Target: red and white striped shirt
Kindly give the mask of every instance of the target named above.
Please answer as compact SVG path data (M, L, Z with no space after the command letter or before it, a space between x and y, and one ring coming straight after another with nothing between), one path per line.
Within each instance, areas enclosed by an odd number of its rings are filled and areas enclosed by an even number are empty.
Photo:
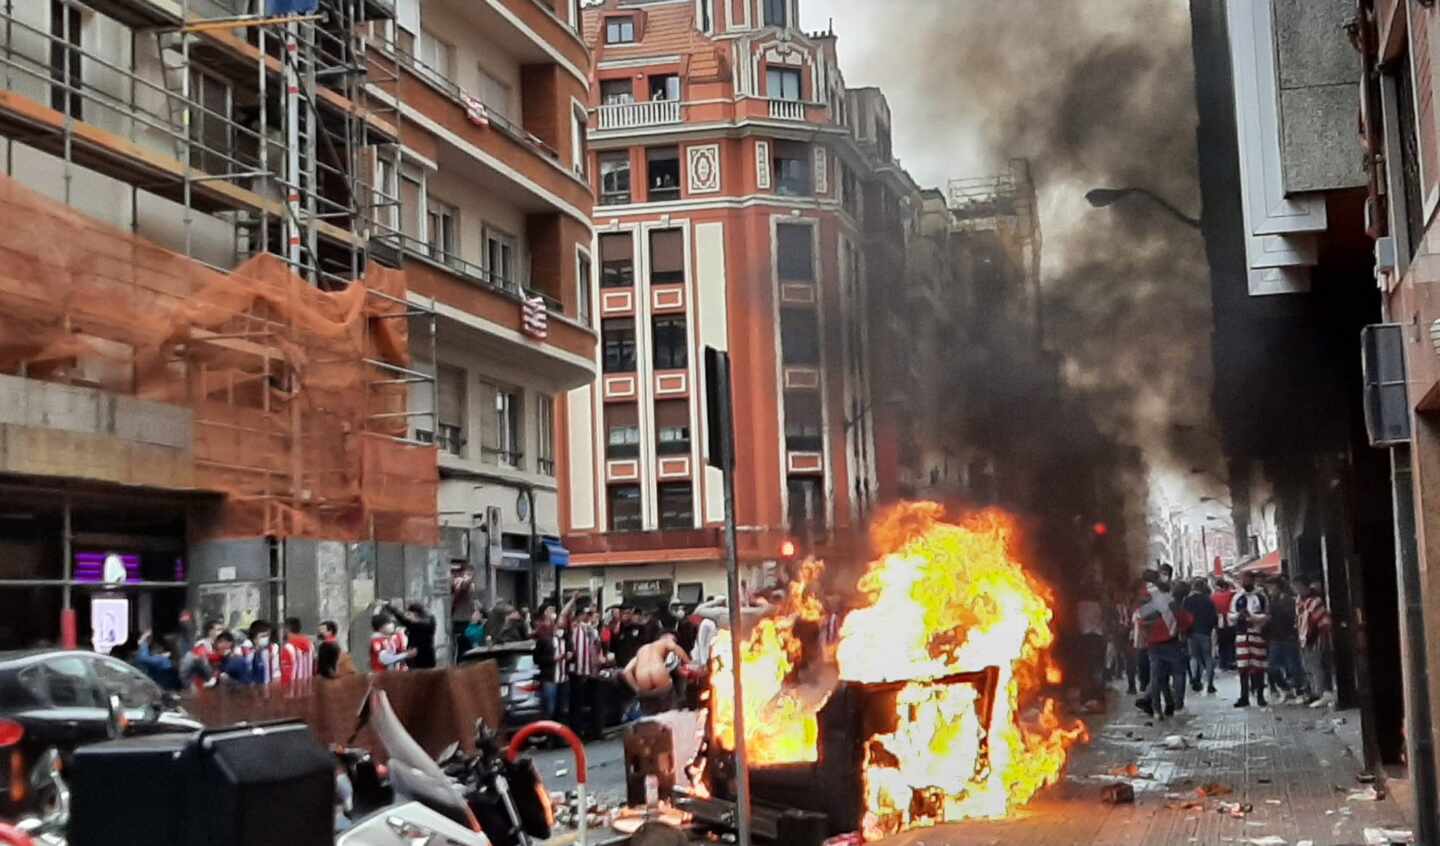
M280 654L281 682L287 684L294 682L307 682L315 676L316 654L313 644L308 637L296 634L290 634L282 648Z
M595 626L577 622L571 626L571 665L576 676L593 676L597 674L601 666L600 651L600 636Z

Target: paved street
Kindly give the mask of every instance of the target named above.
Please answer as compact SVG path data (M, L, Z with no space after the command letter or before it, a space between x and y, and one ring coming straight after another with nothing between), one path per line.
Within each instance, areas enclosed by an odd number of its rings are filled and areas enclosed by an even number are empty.
M884 841L887 846L1115 846L1230 843L1280 846L1277 836L1287 845L1338 846L1365 843L1365 828L1409 830L1407 782L1390 779L1380 799L1369 800L1368 786L1360 782L1358 713L1317 711L1295 705L1243 710L1233 709L1234 675L1218 679L1221 695L1191 695L1185 715L1158 724L1131 707L1130 698L1112 690L1110 714L1091 720L1093 741L1075 753L1067 778L1012 819L998 822L973 822L907 834ZM588 745L590 785L603 802L623 802L625 791L622 744L617 737ZM567 749L536 753L535 758L551 790L574 789L574 758ZM1133 804L1107 805L1100 794L1109 784L1131 784L1137 796ZM1234 792L1203 798L1196 791L1214 783ZM1165 740L1176 735L1184 740L1184 748L1167 748ZM1135 777L1114 776L1134 763ZM1250 811L1231 812L1236 803Z
M1138 844L1311 844L1315 846L1365 843L1365 828L1410 829L1404 782L1389 782L1390 796L1377 801L1362 800L1366 786L1357 782L1359 741L1357 712L1319 712L1297 706L1239 710L1232 707L1236 685L1233 675L1219 681L1220 696L1190 695L1185 716L1155 724L1131 706L1130 697L1114 696L1108 719L1092 723L1093 742L1075 754L1067 778L1010 821L969 823L910 833L884 841L887 846L983 846L1134 846ZM1103 788L1120 781L1134 786L1135 804L1109 805L1101 800ZM1234 791L1211 799L1197 795L1197 788L1214 783ZM1108 774L1134 763L1139 771L1136 778L1119 778ZM1165 738L1176 735L1186 740L1184 749L1165 748ZM1222 810L1234 803L1251 807L1248 813L1232 814Z

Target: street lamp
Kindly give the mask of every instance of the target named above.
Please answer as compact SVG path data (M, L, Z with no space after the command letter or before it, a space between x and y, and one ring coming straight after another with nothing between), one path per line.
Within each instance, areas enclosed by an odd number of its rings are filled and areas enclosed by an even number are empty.
M1085 198L1093 208L1105 208L1131 196L1139 196L1147 198L1184 224L1196 230L1201 229L1202 224L1199 218L1187 215L1171 203L1151 190L1139 187L1128 187L1124 188L1095 188L1085 193Z

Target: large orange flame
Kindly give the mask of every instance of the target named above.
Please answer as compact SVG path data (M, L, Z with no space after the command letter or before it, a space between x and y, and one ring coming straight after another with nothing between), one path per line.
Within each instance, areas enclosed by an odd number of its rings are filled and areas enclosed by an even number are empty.
M904 683L896 695L896 729L867 739L864 769L864 836L871 840L909 829L970 818L1003 816L1060 776L1070 746L1086 737L1083 724L1063 725L1052 701L1037 696L1047 679L1059 678L1046 653L1053 642L1051 592L1016 560L1010 547L1015 528L1011 518L992 509L953 523L943 522L943 509L935 503L909 503L892 508L876 522L872 537L881 554L856 585L868 603L845 617L835 657L842 680L860 683ZM746 748L752 766L817 760L817 713L825 698L795 684L791 675L801 648L793 630L796 619L818 619L823 613L815 587L822 568L812 562L790 588L783 607L754 627L742 648L742 676L745 686ZM722 633L712 680L712 733L723 749L734 748L732 676L728 672L728 633ZM971 684L940 683L943 678L992 669L998 678L985 719L984 692Z
M858 584L871 603L846 617L837 654L842 679L861 682L908 682L897 698L897 731L872 737L867 748L865 833L868 838L920 826L975 817L1000 817L1061 775L1068 747L1085 736L1083 724L1062 727L1048 699L1031 720L1020 720L1020 706L1036 694L1049 672L1044 652L1053 642L1051 593L1011 555L1012 520L996 510L986 511L957 524L944 523L939 505L926 503L901 505L876 524L875 539L886 554L873 564ZM979 692L970 686L930 684L943 676L981 671L990 667L998 669L998 682L987 726L976 709Z

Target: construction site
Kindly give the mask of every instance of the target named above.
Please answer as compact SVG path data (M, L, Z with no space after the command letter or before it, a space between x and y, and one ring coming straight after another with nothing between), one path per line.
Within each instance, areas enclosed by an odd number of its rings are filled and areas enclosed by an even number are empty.
M259 618L335 619L353 644L368 636L368 609L377 599L423 601L448 614L449 577L438 548L436 447L420 435L434 432L436 315L407 285L398 196L375 178L386 155L400 143L399 64L368 48L368 39L394 25L388 0L322 0L314 13L273 15L243 0L7 0L0 9L0 119L5 171L0 180L0 595L0 648L59 643L105 648L142 630L172 626L186 608L237 627Z

